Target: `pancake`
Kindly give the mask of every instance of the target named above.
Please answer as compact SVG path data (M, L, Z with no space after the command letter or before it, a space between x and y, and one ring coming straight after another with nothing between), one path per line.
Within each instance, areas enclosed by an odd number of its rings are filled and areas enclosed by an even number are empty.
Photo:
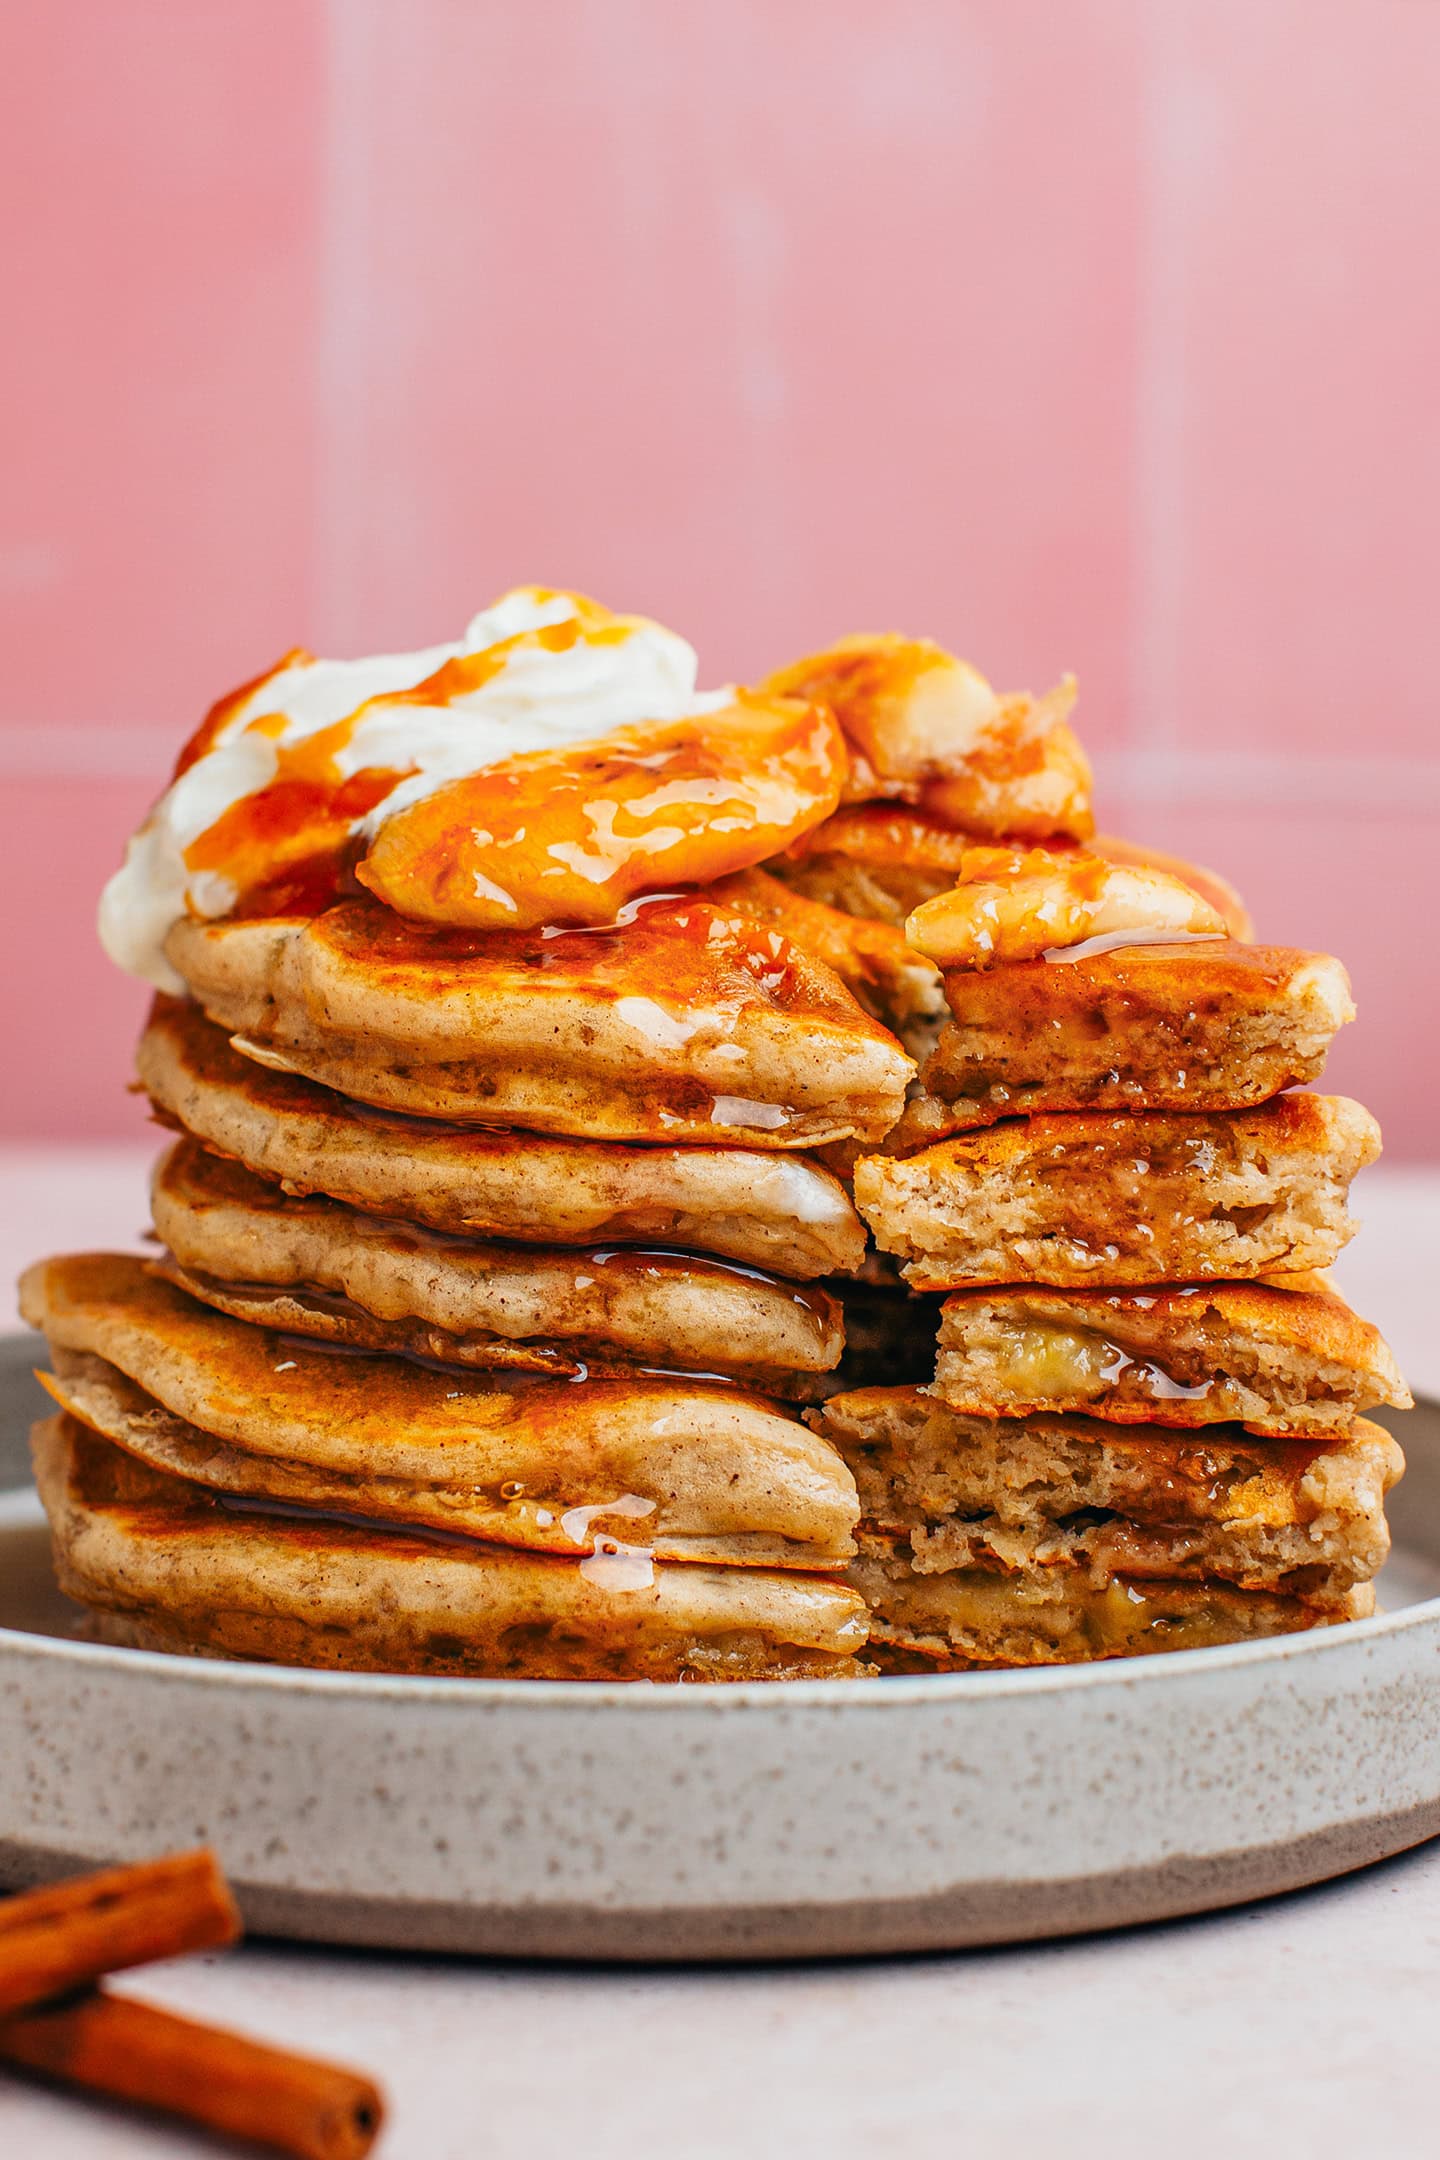
M182 1288L227 1311L306 1334L479 1366L521 1366L573 1374L599 1362L735 1376L761 1387L791 1372L821 1374L838 1363L844 1339L838 1306L823 1290L798 1288L754 1269L686 1254L630 1248L553 1248L471 1241L357 1212L327 1197L292 1197L187 1138L158 1163L151 1188L154 1226L183 1272ZM302 1293L277 1310L265 1290Z
M1348 1432L1357 1415L1382 1403L1409 1408L1413 1400L1378 1329L1358 1318L1324 1276L1296 1274L1267 1281L1125 1291L1018 1286L955 1292L942 1304L934 1392L956 1410L980 1417L1022 1417L1034 1412L1082 1412L1108 1420L1193 1429L1236 1420L1254 1434L1317 1437Z
M1390 1548L1383 1501L1403 1471L1403 1455L1387 1431L1361 1418L1348 1432L1313 1441L1256 1441L1235 1425L1210 1428L1201 1439L1178 1438L1148 1425L1122 1426L1048 1412L1001 1423L957 1413L920 1388L871 1388L836 1397L808 1417L850 1463L861 1499L861 1552L902 1544L914 1572L1057 1570L1103 1589L1112 1578L1221 1581L1334 1607L1380 1568Z
M1093 829L1090 767L1067 721L1076 697L1070 677L1045 696L998 695L977 671L930 640L891 634L858 634L776 672L763 685L768 695L822 703L832 711L849 744L851 769L845 799L856 801L877 797L923 803L945 821L978 833L1039 839L1061 833L1084 839Z
M706 889L706 898L770 926L837 973L864 1010L895 1033L913 1056L928 1054L947 1012L939 968L907 943L905 936L888 922L868 919L813 901L761 869L748 869Z
M106 1361L174 1419L264 1465L258 1489L269 1492L272 1464L391 1493L395 1511L510 1545L570 1554L594 1541L586 1510L614 1511L618 1500L646 1523L650 1544L665 1557L722 1560L730 1564L825 1567L846 1558L858 1509L851 1475L830 1445L770 1404L734 1389L655 1379L568 1381L501 1375L488 1378L399 1359L336 1352L210 1311L127 1257L100 1254L39 1263L21 1280L21 1312L46 1333L56 1360L66 1351ZM67 1407L139 1451L138 1430L75 1392L75 1374L57 1367L55 1391ZM186 1438L185 1474L222 1483L238 1475L214 1447L215 1471L201 1468L202 1446ZM147 1407L124 1398L124 1415L144 1419ZM154 1459L173 1469L181 1458L168 1454Z
M739 1148L630 1146L549 1136L456 1129L366 1108L296 1076L271 1071L240 1055L195 1006L159 997L136 1053L139 1077L163 1121L177 1125L293 1193L322 1192L369 1213L418 1222L450 1234L558 1244L659 1244L716 1253L797 1279L854 1272L863 1262L867 1234L838 1180L810 1160Z
M336 1669L541 1679L726 1681L850 1676L866 1634L864 1608L854 1592L824 1577L656 1563L634 1548L569 1560L361 1525L239 1508L182 1480L158 1473L62 1415L35 1426L33 1452L62 1591L89 1607L99 1639L166 1651Z
M1128 946L1072 961L1031 960L1010 966L948 973L946 987L952 1020L943 1030L887 1148L901 1153L1017 1113L1142 1110L1206 1111L1248 1107L1320 1075L1337 1029L1355 1016L1347 976L1340 962L1326 955L1221 941Z
M847 1578L870 1607L869 1657L884 1671L952 1670L1079 1663L1257 1640L1368 1616L1374 1610L1373 1589L1359 1585L1334 1609L1270 1592L1244 1590L1219 1581L1165 1582L1115 1577L1101 1590L1074 1571L1046 1567L1005 1576L981 1569L924 1575L915 1573L902 1549L878 1545L853 1562Z
M609 931L457 932L406 922L371 900L341 902L315 917L179 923L167 939L167 956L207 1012L258 1062L319 1081L363 1102L416 1114L609 1139L793 1148L850 1136L879 1138L895 1122L913 1066L896 1041L861 1009L835 976L776 932L698 901L656 903Z
M871 803L843 807L764 866L794 890L843 911L901 926L914 909L954 886L966 853L976 845L976 834L896 804ZM1166 871L1216 908L1233 939L1246 940L1254 934L1250 918L1234 887L1212 870L1111 835L1095 835L1084 842L1087 852L1107 860Z
M982 1283L1035 1282L1116 1286L1242 1278L1327 1267L1355 1230L1345 1204L1352 1177L1380 1154L1379 1128L1368 1112L1347 1098L1292 1094L1251 1109L1200 1115L1152 1111L1117 1117L1090 1112L1015 1120L946 1141L905 1159L865 1156L855 1167L855 1202L883 1248L901 1258L905 1279L921 1290L949 1290Z

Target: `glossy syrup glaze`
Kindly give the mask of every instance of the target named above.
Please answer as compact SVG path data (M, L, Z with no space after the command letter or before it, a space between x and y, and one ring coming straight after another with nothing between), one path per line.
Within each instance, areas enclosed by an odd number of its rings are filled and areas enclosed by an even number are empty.
M430 921L495 929L610 922L635 894L662 887L705 883L774 854L835 807L845 769L844 744L824 709L739 695L734 705L705 719L618 732L607 741L523 756L445 787L384 822L356 873L361 883L401 914Z

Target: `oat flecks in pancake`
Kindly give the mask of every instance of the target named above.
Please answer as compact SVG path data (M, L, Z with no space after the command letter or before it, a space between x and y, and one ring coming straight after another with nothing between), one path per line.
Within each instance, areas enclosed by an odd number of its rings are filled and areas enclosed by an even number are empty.
M924 1066L914 1098L886 1142L887 1152L906 1152L1008 1115L1093 1109L1203 1111L1251 1106L1319 1075L1338 1028L1355 1016L1347 975L1339 961L1328 955L1220 941L1125 947L1072 962L1040 959L945 977L951 1017Z
M1355 1229L1345 1206L1350 1181L1379 1154L1379 1130L1370 1114L1347 1098L1294 1094L1248 1110L1189 1116L1169 1113L1042 1115L951 1139L903 1160L870 1155L855 1165L855 1199L881 1246L901 1258L907 1281L926 1291L1017 1281L1110 1285L1244 1278L1328 1266Z
M1190 1429L1238 1419L1253 1433L1314 1437L1347 1432L1357 1414L1383 1403L1409 1408L1412 1398L1378 1329L1356 1316L1324 1275L1299 1274L1252 1282L1113 1290L1014 1285L954 1292L943 1304L934 1391L956 1410L984 1417L1016 1417L1038 1410L1079 1411L1104 1419Z
M515 1537L544 1544L552 1527L537 1518L629 1494L650 1500L677 1535L780 1541L806 1549L814 1566L845 1555L858 1512L852 1476L831 1445L767 1402L735 1390L675 1380L559 1381L435 1370L396 1358L341 1354L209 1311L126 1256L98 1254L37 1263L22 1281L22 1313L53 1345L106 1360L176 1417L247 1453L298 1463L345 1478L380 1476L502 1506L504 1487L518 1483Z
M627 924L602 932L458 933L406 923L372 902L344 902L313 919L179 923L169 936L168 955L207 1012L251 1055L387 1109L600 1138L792 1149L852 1135L879 1139L897 1118L914 1065L891 1035L863 1012L835 975L772 929L697 901L650 907Z
M197 1487L144 1465L62 1415L36 1425L33 1442L37 1479L51 1525L60 1587L94 1611L101 1638L178 1652L342 1669L561 1679L744 1680L848 1675L867 1633L864 1606L853 1590L823 1577L760 1570L655 1564L607 1575L603 1565L352 1525L233 1509Z
M1381 1426L1360 1419L1351 1433L1312 1440L1264 1440L1233 1426L1214 1429L1198 1439L1146 1425L1116 1425L1073 1414L1043 1413L1000 1423L958 1412L917 1386L856 1389L807 1414L807 1421L831 1440L854 1470L865 1517L883 1525L909 1527L947 1517L990 1513L1011 1524L1062 1520L1085 1510L1100 1510L1147 1522L1320 1526L1323 1535L1371 1521L1404 1468L1401 1450Z
M415 1226L365 1215L324 1197L289 1198L239 1165L210 1155L193 1140L183 1140L161 1158L151 1187L155 1227L189 1277L338 1296L383 1323L418 1324L425 1338L415 1346L444 1357L453 1337L471 1363L507 1363L513 1347L530 1344L550 1363L606 1353L628 1364L743 1376L757 1385L790 1371L821 1373L837 1364L844 1343L839 1308L824 1290L798 1288L754 1269L680 1253L621 1248L554 1248L455 1240Z
M855 1272L864 1261L866 1232L839 1180L808 1158L734 1148L625 1145L538 1134L463 1130L365 1108L298 1076L270 1071L233 1051L226 1036L192 1004L158 998L138 1050L139 1077L162 1115L291 1192L322 1192L373 1214L411 1220L457 1235L557 1244L656 1244L712 1252L797 1279Z

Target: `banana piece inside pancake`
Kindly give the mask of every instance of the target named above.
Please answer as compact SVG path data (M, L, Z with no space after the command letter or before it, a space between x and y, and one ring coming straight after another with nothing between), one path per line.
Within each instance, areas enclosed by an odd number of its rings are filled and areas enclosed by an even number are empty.
M863 1157L854 1168L855 1201L883 1249L900 1257L905 1280L925 1291L1027 1281L1118 1286L1253 1277L1328 1267L1354 1231L1345 1203L1352 1178L1379 1154L1379 1128L1368 1112L1348 1098L1291 1094L1250 1109L1201 1115L1168 1113L1039 1115L950 1139L907 1158Z
M877 1545L854 1561L847 1577L870 1607L870 1656L882 1671L942 1671L1080 1663L1256 1640L1367 1617L1375 1610L1373 1588L1360 1584L1333 1607L1217 1581L1177 1582L1115 1576L1101 1589L1077 1572L1045 1567L1005 1576L982 1569L916 1574L904 1550Z
M919 1388L871 1388L836 1397L809 1416L851 1462L861 1499L860 1552L849 1574L873 1608L877 1641L944 1663L1047 1662L1195 1646L1362 1616L1374 1603L1369 1584L1389 1551L1384 1498L1403 1472L1403 1456L1388 1432L1364 1420L1326 1441L1254 1441L1235 1426L1212 1428L1199 1443L1146 1426L1103 1425L1082 1416L1037 1415L1000 1423L956 1413Z
M1413 1400L1378 1329L1358 1317L1324 1275L1302 1273L1253 1282L1116 1290L1015 1285L955 1292L942 1303L934 1392L954 1409L974 1416L1014 1418L1037 1411L1082 1412L1103 1419L1191 1429L1238 1420L1253 1434L1318 1437L1346 1434L1358 1414L1382 1403L1407 1409Z
M1328 955L1218 941L1128 946L1074 960L1030 960L995 968L946 974L951 1023L943 1028L902 1118L885 1141L886 1152L904 1153L1006 1116L1090 1109L1204 1111L1248 1107L1319 1076L1338 1028L1355 1017L1349 982L1341 962Z
M243 1052L274 1069L296 1072L382 1109L605 1139L791 1149L850 1136L879 1139L897 1119L914 1065L893 1037L864 1013L834 973L773 929L708 904L663 897L627 922L604 930L466 933L412 924L370 901L343 902L315 917L180 923L168 935L167 956L200 1003Z
M292 1074L271 1071L233 1050L226 1036L195 1005L158 997L136 1054L139 1077L161 1115L293 1193L322 1192L371 1214L412 1220L458 1236L560 1244L657 1244L719 1254L796 1279L854 1273L865 1261L866 1231L840 1181L808 1158L727 1147L625 1145L538 1134L459 1129L367 1108Z
M1104 1588L1112 1577L1220 1581L1333 1607L1380 1568L1390 1548L1383 1501L1404 1470L1402 1453L1386 1430L1362 1418L1345 1433L1314 1441L1255 1441L1235 1425L1211 1428L1200 1444L1147 1425L1105 1425L1081 1416L1037 1413L997 1424L953 1411L919 1388L871 1388L836 1397L809 1417L851 1463L861 1500L860 1550L908 1542L909 1564L919 1575L980 1568L1007 1574L1049 1567Z
M35 1426L32 1447L62 1590L91 1609L100 1639L174 1652L342 1669L516 1678L722 1681L849 1676L868 1632L865 1608L854 1590L821 1576L662 1563L626 1547L569 1560L472 1542L241 1506L152 1468L63 1414Z
M401 1359L341 1353L211 1312L128 1257L98 1254L39 1263L22 1278L22 1313L47 1334L56 1363L50 1390L64 1406L158 1466L228 1489L282 1497L357 1494L360 1513L392 1514L530 1549L575 1555L633 1515L646 1545L663 1556L803 1568L833 1567L849 1555L858 1507L851 1474L830 1444L768 1403L731 1389L648 1379L571 1382L435 1369ZM150 1401L124 1393L111 1375L62 1365L65 1352L103 1361Z
M240 1318L270 1319L297 1332L479 1365L521 1365L573 1374L596 1361L742 1377L763 1386L794 1372L820 1374L839 1362L844 1340L839 1306L822 1289L789 1285L757 1270L689 1255L628 1248L554 1248L461 1241L406 1223L365 1215L325 1197L288 1197L236 1163L209 1155L193 1140L182 1140L160 1160L151 1188L155 1227L183 1272L182 1287Z

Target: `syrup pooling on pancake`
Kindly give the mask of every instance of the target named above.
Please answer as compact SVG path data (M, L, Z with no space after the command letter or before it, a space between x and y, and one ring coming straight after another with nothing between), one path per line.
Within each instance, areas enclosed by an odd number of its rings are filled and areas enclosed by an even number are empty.
M844 774L844 746L828 714L726 692L697 696L695 654L684 641L644 618L617 616L577 595L520 587L474 620L458 644L352 662L319 661L300 651L216 707L182 755L175 780L142 826L101 903L101 938L115 960L175 994L182 986L163 956L164 936L181 918L313 911L332 900L393 818L408 821L374 875L387 900L427 919L517 927L553 919L608 920L632 892L663 883L697 883L760 859L833 809ZM540 756L529 777L489 789L474 778ZM597 786L593 746L609 741L607 782ZM415 810L464 783L448 811ZM588 749L572 768L562 761L580 745ZM687 868L687 847L699 836L700 852Z

